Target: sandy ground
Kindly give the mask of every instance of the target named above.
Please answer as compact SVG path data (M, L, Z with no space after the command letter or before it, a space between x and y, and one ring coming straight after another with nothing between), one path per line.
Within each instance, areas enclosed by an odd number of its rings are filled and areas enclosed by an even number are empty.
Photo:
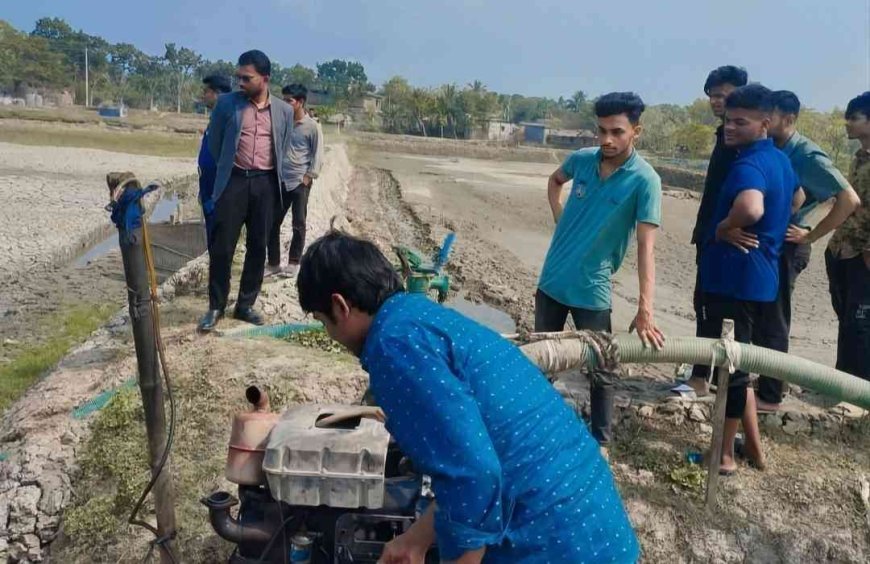
M860 502L860 475L870 474L870 453L865 434L835 420L797 419L797 436L783 433L781 420L764 431L771 466L764 474L745 467L722 484L721 509L711 516L703 511L702 491L674 477L685 468L686 450L704 450L709 443L709 404L666 401L667 369L639 368L620 393L632 405L620 410L612 463L648 562L866 562L870 549L870 510ZM332 215L338 215L338 225L376 240L386 252L394 242L432 248L449 228L460 234L450 270L467 298L481 299L509 313L521 325L529 326L535 281L551 233L543 183L553 164L474 161L455 157L417 158L356 149L348 159L343 148L334 147L311 201L311 236L324 232ZM241 343L215 335L198 337L193 330L205 304L201 260L188 264L173 300L162 307L165 333L179 398L182 429L174 456L176 486L183 494L177 505L185 561L212 562L227 554L230 547L211 533L198 497L226 485L220 471L229 431L228 414L241 405L238 395L246 384L262 382L276 392L277 405L316 401L354 401L365 383L354 359L306 353L293 345L271 342ZM0 448L9 458L0 464L0 519L9 518L10 537L0 536L0 551L37 561L55 535L64 508L80 507L99 495L111 495L115 486L111 480L77 482L77 458L88 445L88 422L70 419L69 411L100 392L118 386L134 369L128 323L119 317L76 350L4 415L0 428ZM680 196L666 197L657 300L658 320L669 334L692 334L690 291L693 283L693 256L686 242L697 202ZM123 527L123 507L112 532L73 544L62 536L51 561L78 562L134 562L147 551L147 534ZM258 303L271 322L302 320L292 281L268 282ZM633 313L633 264L630 259L617 281L615 311L616 327L626 327ZM559 386L582 411L585 379L570 373ZM809 314L803 313L805 335L821 331L817 319L811 330ZM822 280L817 257L805 280ZM825 309L824 291L810 292L819 311ZM224 321L221 330L239 327L239 322Z
M361 149L358 158L370 166L389 170L399 183L408 202L436 223L451 227L457 231L456 257L467 269L470 261L476 261L473 267L481 272L477 283L501 287L509 280L521 279L519 294L515 296L523 306L519 311L513 308L523 322L530 323L536 278L542 266L553 230L553 224L546 198L546 178L555 168L553 164L494 161L453 157L427 157ZM690 193L666 189L663 201L663 219L656 246L657 281L655 303L656 322L666 334L685 336L694 334L694 314L691 301L695 274L694 249L689 243L699 201ZM800 356L830 365L835 359L836 323L827 290L822 241L816 244L810 266L797 281L793 318L792 351ZM613 301L614 329L627 330L636 310L638 286L635 249L633 245L621 270L616 274ZM487 246L485 256L474 256L474 247ZM499 263L490 268L490 260Z

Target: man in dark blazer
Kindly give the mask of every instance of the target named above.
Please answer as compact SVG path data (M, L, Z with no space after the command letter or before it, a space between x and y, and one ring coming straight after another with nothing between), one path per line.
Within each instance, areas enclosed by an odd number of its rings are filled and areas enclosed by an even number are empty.
M212 199L214 206L214 232L210 247L209 288L209 310L200 321L199 330L206 332L211 331L224 314L228 298L233 257L242 226L246 228L246 252L238 296L233 317L259 326L264 323L262 316L253 309L262 285L269 232L273 224L276 208L280 210L283 162L285 158L284 144L293 123L293 110L282 99L269 95L271 63L262 51L252 50L240 55L236 76L240 90L220 97L211 117L209 125L209 149L216 162L216 173Z

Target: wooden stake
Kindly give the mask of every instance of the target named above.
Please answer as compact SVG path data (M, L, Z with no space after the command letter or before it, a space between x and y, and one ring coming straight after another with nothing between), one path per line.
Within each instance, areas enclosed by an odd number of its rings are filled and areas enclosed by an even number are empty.
M144 410L149 459L152 475L156 474L166 446L167 435L163 387L160 377L159 359L153 323L148 269L146 264L143 229L140 225L131 233L119 228L119 239L128 292L128 301L139 375L139 384ZM155 507L157 537L169 537L176 529L174 506L174 495L168 460L156 480L152 492ZM164 543L165 550L158 548L161 564L173 564L179 561L172 539Z
M708 471L706 497L706 508L711 509L715 508L721 458L723 447L724 426L726 413L726 405L730 380L730 374L727 357L718 369L717 374L717 390L715 404L711 423L713 429L712 442L707 463ZM734 342L734 321L730 319L724 319L722 326L721 338L725 341Z

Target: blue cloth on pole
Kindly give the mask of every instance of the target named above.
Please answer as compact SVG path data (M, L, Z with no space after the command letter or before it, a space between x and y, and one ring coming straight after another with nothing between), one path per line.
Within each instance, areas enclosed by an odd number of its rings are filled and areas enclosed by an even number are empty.
M127 240L128 242L131 232L142 225L143 210L140 204L141 199L148 193L155 190L157 186L150 186L145 188L133 189L129 188L124 191L119 199L112 207L111 220Z

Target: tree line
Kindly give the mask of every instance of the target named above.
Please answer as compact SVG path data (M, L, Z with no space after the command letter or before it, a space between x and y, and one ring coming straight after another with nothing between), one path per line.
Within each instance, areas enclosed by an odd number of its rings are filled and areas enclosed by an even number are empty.
M149 55L130 43L111 43L100 37L76 30L61 18L43 18L38 20L30 33L18 31L7 22L0 20L0 60L5 61L0 70L0 90L15 93L23 86L39 89L70 90L79 104L99 105L104 102L121 103L133 108L184 111L193 111L201 90L201 78L214 73L233 77L236 63L223 60L211 61L189 48L172 43L166 44L162 55ZM272 73L273 87L278 94L282 85L296 82L331 92L331 100L340 107L366 92L374 91L375 87L369 83L362 65L356 62L334 60L317 64L315 70L298 64L288 68L273 62ZM86 71L89 88L89 100L85 100L85 85Z
M0 19L0 91L17 92L23 86L41 89L70 89L78 104L121 103L133 108L187 111L194 110L201 90L201 78L213 73L234 76L234 61L209 60L192 49L172 43L165 44L163 54L151 55L128 43L114 43L73 28L61 18L39 18L30 34L18 30ZM325 106L320 107L320 115L346 111L369 92L381 95L380 114L370 116L360 125L393 133L466 139L493 119L513 123L544 121L552 128L594 130L593 100L582 90L558 99L491 92L480 80L461 86L453 83L431 88L415 86L399 75L389 79L379 89L369 81L362 63L337 59L307 67L298 63L288 67L273 61L272 86L277 94L283 85L297 82L324 94ZM704 98L685 106L666 104L650 106L643 116L644 131L639 148L666 156L703 157L710 155L716 123ZM828 151L840 166L848 160L849 145L842 128L842 111L820 112L809 110L802 111L799 128ZM90 100L85 101L86 51Z

